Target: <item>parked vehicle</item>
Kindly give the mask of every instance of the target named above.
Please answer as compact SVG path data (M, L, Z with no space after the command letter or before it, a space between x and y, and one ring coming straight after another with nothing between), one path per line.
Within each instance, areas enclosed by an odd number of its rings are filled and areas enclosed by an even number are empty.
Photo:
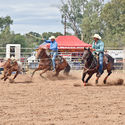
M36 51L33 51L30 57L27 58L28 67L32 69L37 68L38 64L38 60L36 58Z

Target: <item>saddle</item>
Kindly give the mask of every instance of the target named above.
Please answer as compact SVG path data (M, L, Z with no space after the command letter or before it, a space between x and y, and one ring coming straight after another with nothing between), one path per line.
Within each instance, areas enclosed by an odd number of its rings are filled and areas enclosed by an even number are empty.
M108 64L109 61L108 54L104 54L103 61L103 63ZM98 65L99 63L99 53L96 53L94 56L97 62Z
M58 55L59 56L56 56L55 62L56 68L59 64L63 63L63 57ZM52 57L50 60L50 70L54 69L53 68L52 61ZM50 55L50 57L51 57L51 56Z

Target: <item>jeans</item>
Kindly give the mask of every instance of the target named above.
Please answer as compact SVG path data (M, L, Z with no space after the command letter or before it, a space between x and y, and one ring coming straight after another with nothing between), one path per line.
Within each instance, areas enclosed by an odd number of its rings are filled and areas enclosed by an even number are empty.
M56 57L58 54L57 50L56 52L51 52L52 56L52 60L53 70L55 70L55 61Z
M103 61L104 53L100 53L99 56L99 71L98 69L99 73L101 73L102 75L103 71Z

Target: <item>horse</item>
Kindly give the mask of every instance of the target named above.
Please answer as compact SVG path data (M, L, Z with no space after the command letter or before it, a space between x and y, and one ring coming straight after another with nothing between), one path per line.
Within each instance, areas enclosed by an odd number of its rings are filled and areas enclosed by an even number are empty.
M14 81L14 80L20 72L22 70L22 66L21 63L15 60L13 60L9 58L3 65L4 71L3 69L4 74L3 72L3 77L0 79L4 79L5 82L8 78L8 76L11 76L12 72L16 71L14 72L16 72L12 80Z
M40 61L38 67L39 68L36 68L33 72L31 77L33 77L33 76L36 71L43 70L40 74L41 77L44 77L41 75L50 70L51 70L52 64L52 60L50 55L48 54L46 49L42 47L39 47L36 54L36 58L41 60ZM60 71L63 70L64 70L64 74L67 75L69 74L70 70L70 66L66 60L67 59L62 58L64 57L58 56L55 61L56 65L56 71L55 69L56 73L54 76L58 76Z
M88 83L89 80L95 72L96 73L98 74L99 65L99 61L98 58L95 57L92 53L89 47L87 50L85 47L82 58L84 62L84 66L83 70L82 81L84 84L85 87L86 83ZM107 80L107 79L110 75L112 72L114 63L114 59L109 55L108 54L104 54L103 63L103 73L105 69L106 71L107 69L108 75L104 78L103 83L106 84ZM96 75L96 81L95 81L97 85L100 76ZM84 80L86 75L88 74L88 78L85 80Z

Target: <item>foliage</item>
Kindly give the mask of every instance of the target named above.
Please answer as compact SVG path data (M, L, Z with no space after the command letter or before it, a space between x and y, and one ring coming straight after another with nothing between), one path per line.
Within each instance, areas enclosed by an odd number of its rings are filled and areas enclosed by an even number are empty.
M105 30L104 35L105 35L104 39L109 46L121 47L125 45L125 0L110 0L112 1L106 4L105 5L103 9L101 14L101 18L103 19L105 26Z
M93 0L89 1L84 12L84 18L83 18L81 27L82 31L83 40L89 43L91 41L92 37L93 34L97 33L101 35L103 32L103 25L102 21L100 17L101 11L103 7L103 2L99 0Z
M62 22L64 25L65 21L64 22L63 18L66 18L66 22L67 20L66 24L67 28L69 28L73 30L75 35L78 36L81 32L80 24L81 24L83 16L83 12L87 3L87 0L66 0L68 1L61 0L62 4L60 8L60 10L62 14Z
M111 1L104 4L104 0L61 0L60 12L61 12L62 17L62 23L65 24L65 20L63 20L65 17L66 19L66 24L67 28L71 29L77 37L81 37L81 39L88 43L92 42L92 36L96 33L100 34L102 38L102 39L105 43L105 46L108 46L121 47L125 46L125 0L109 0ZM15 32L10 31L10 25L14 23L10 16L5 16L7 17L0 17L0 46L5 48L6 44L8 44L12 43L17 44L21 44L22 47L33 48L39 45L44 41L41 39L46 38L44 39L49 39L49 37L54 35L56 37L64 34L59 32L53 33L55 32L45 32L41 34L32 31L24 35L18 34L13 33ZM72 35L68 33L67 33L67 35Z
M6 30L4 29L9 26L11 26L9 25L13 23L13 21L12 21L10 16L6 16L4 19L4 17L0 17L0 31Z
M50 39L48 38L52 36L59 37L57 36L62 36L63 34L59 32L54 33L52 32L44 32L42 35L43 38L46 39Z
M81 39L89 43L92 41L92 36L96 33L100 34L102 38L102 39L105 43L105 46L109 46L120 47L125 46L125 0L111 0L111 1L104 4L104 0L66 0L68 1L61 0L62 2L60 9L62 16L62 17L68 19L66 20L67 28L68 28L73 30L75 35L80 36L81 36ZM65 24L64 20L63 19L62 23Z

